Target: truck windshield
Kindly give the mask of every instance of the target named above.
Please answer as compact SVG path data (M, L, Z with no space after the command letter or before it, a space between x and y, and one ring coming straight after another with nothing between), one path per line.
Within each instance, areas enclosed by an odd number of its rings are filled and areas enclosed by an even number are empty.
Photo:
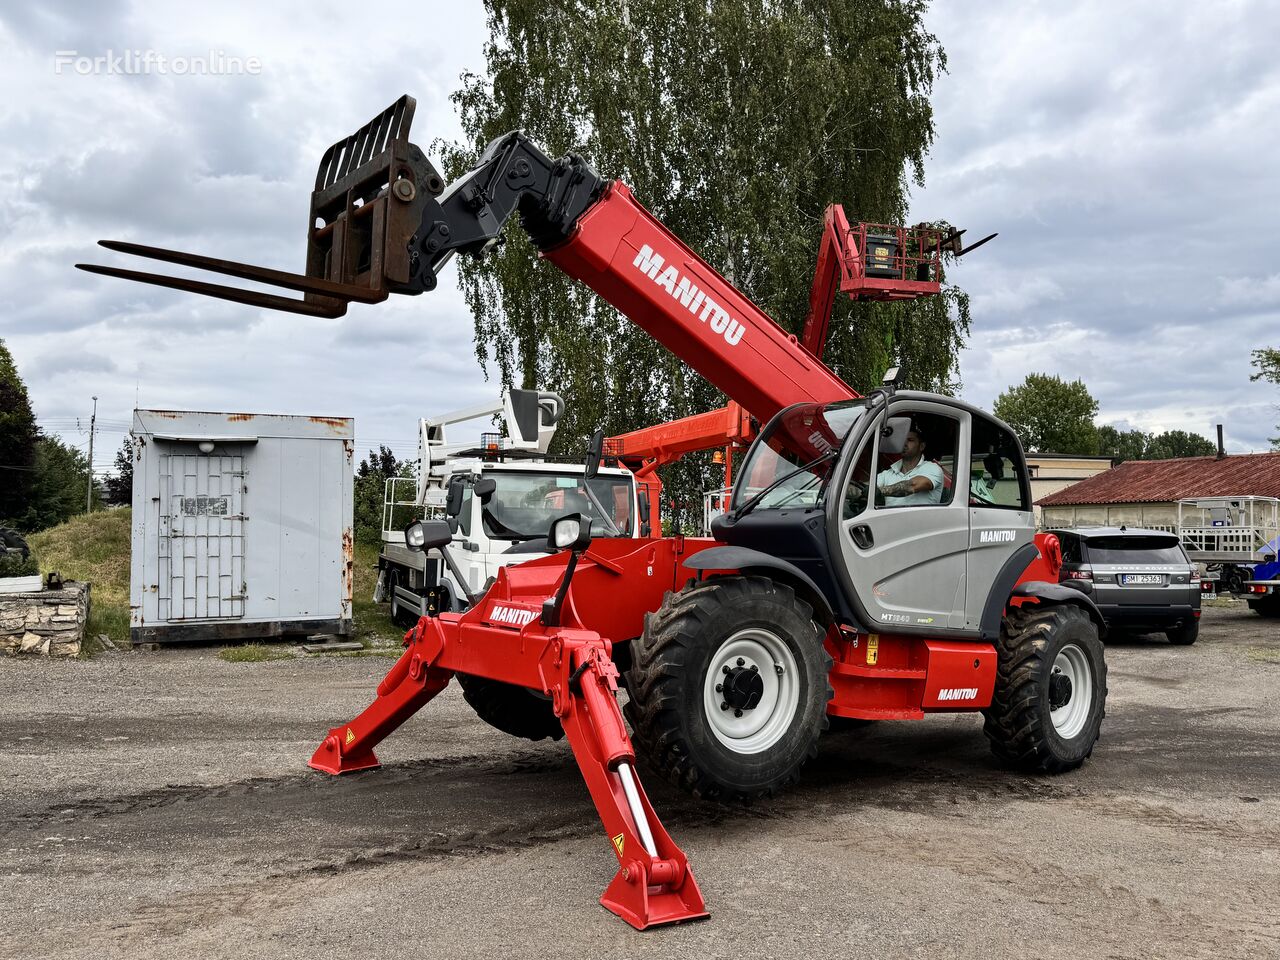
M815 505L836 461L830 454L838 450L851 429L866 411L866 400L859 399L829 404L806 404L794 406L779 413L767 424L740 468L731 509L737 512L766 490L752 510Z
M607 521L602 517L584 488L584 475L526 471L486 471L485 476L496 481L497 487L492 497L481 512L486 535L495 539L528 540L546 536L553 520L569 513L580 513L590 518L593 536L632 536L632 479L626 476L600 475L589 481L591 492L606 511Z

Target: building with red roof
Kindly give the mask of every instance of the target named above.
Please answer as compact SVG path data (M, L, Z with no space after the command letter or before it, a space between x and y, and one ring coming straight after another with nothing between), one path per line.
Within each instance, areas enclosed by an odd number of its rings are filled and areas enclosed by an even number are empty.
M1177 521L1177 501L1224 497L1238 498L1257 497L1280 498L1280 452L1196 457L1150 461L1129 461L1036 500L1041 512L1042 527L1121 525L1172 529Z

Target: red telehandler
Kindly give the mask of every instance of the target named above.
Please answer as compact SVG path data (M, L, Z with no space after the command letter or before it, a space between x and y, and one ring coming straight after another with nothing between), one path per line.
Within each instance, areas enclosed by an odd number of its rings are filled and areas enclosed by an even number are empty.
M1028 476L1020 443L1007 425L955 398L900 389L896 375L862 398L645 210L622 182L604 180L579 156L551 159L520 131L494 139L473 169L448 186L408 136L415 101L405 96L323 155L311 201L305 276L132 244L103 241L108 248L300 291L302 299L115 268L87 265L91 271L319 317L339 317L349 304L429 291L453 254L484 255L514 215L546 259L593 289L763 424L739 470L729 511L713 525L714 539L592 537L591 506L557 519L548 538L558 553L506 568L465 609L421 618L367 710L331 730L310 761L333 775L377 767L374 747L460 673L502 683L523 694L521 709L551 711L567 736L620 866L601 903L639 929L707 914L685 855L664 831L634 771L635 756L697 796L731 799L769 794L793 780L833 718L919 719L932 712L981 711L993 753L1018 769L1058 773L1079 766L1092 751L1104 713L1106 682L1101 617L1087 592L1057 584L1058 542L1034 533ZM932 229L850 226L835 207L829 214L814 295L891 299L937 293L943 249L962 252L957 235ZM411 523L406 538L421 549L438 548L452 537L447 520ZM620 679L627 687L630 738L615 696ZM587 456L588 472L600 464L599 434Z

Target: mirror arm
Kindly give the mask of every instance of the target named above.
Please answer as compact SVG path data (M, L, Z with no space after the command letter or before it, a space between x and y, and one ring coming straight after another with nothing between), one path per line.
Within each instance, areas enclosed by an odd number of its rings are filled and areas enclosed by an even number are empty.
M465 578L448 552L445 546L437 548L444 560L449 570L466 595L469 604L474 604L478 596L472 592Z
M541 622L544 627L560 627L560 613L564 601L580 555L580 551L572 551L564 576L554 597L548 599L544 602L541 617Z

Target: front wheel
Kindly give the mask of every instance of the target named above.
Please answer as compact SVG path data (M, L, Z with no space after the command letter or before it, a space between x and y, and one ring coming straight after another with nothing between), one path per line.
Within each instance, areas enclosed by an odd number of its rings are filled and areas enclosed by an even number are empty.
M659 612L647 616L643 635L632 642L632 664L626 675L630 700L625 709L638 750L667 779L701 798L728 800L750 799L771 793L795 779L804 763L816 754L819 736L827 724L826 705L833 695L827 679L831 661L823 646L824 632L814 621L811 608L787 586L766 577L721 577L666 596Z
M412 627L418 622L414 612L407 609L404 604L397 596L397 589L400 584L400 574L393 570L388 572L387 581L387 587L389 595L389 616L393 625L407 629Z
M998 676L991 706L984 711L984 730L994 754L1007 765L1025 771L1059 773L1079 767L1092 752L1105 713L1106 671L1103 646L1096 627L1084 610L1069 604L1047 606L1036 604L1009 610L1002 625L998 649Z

